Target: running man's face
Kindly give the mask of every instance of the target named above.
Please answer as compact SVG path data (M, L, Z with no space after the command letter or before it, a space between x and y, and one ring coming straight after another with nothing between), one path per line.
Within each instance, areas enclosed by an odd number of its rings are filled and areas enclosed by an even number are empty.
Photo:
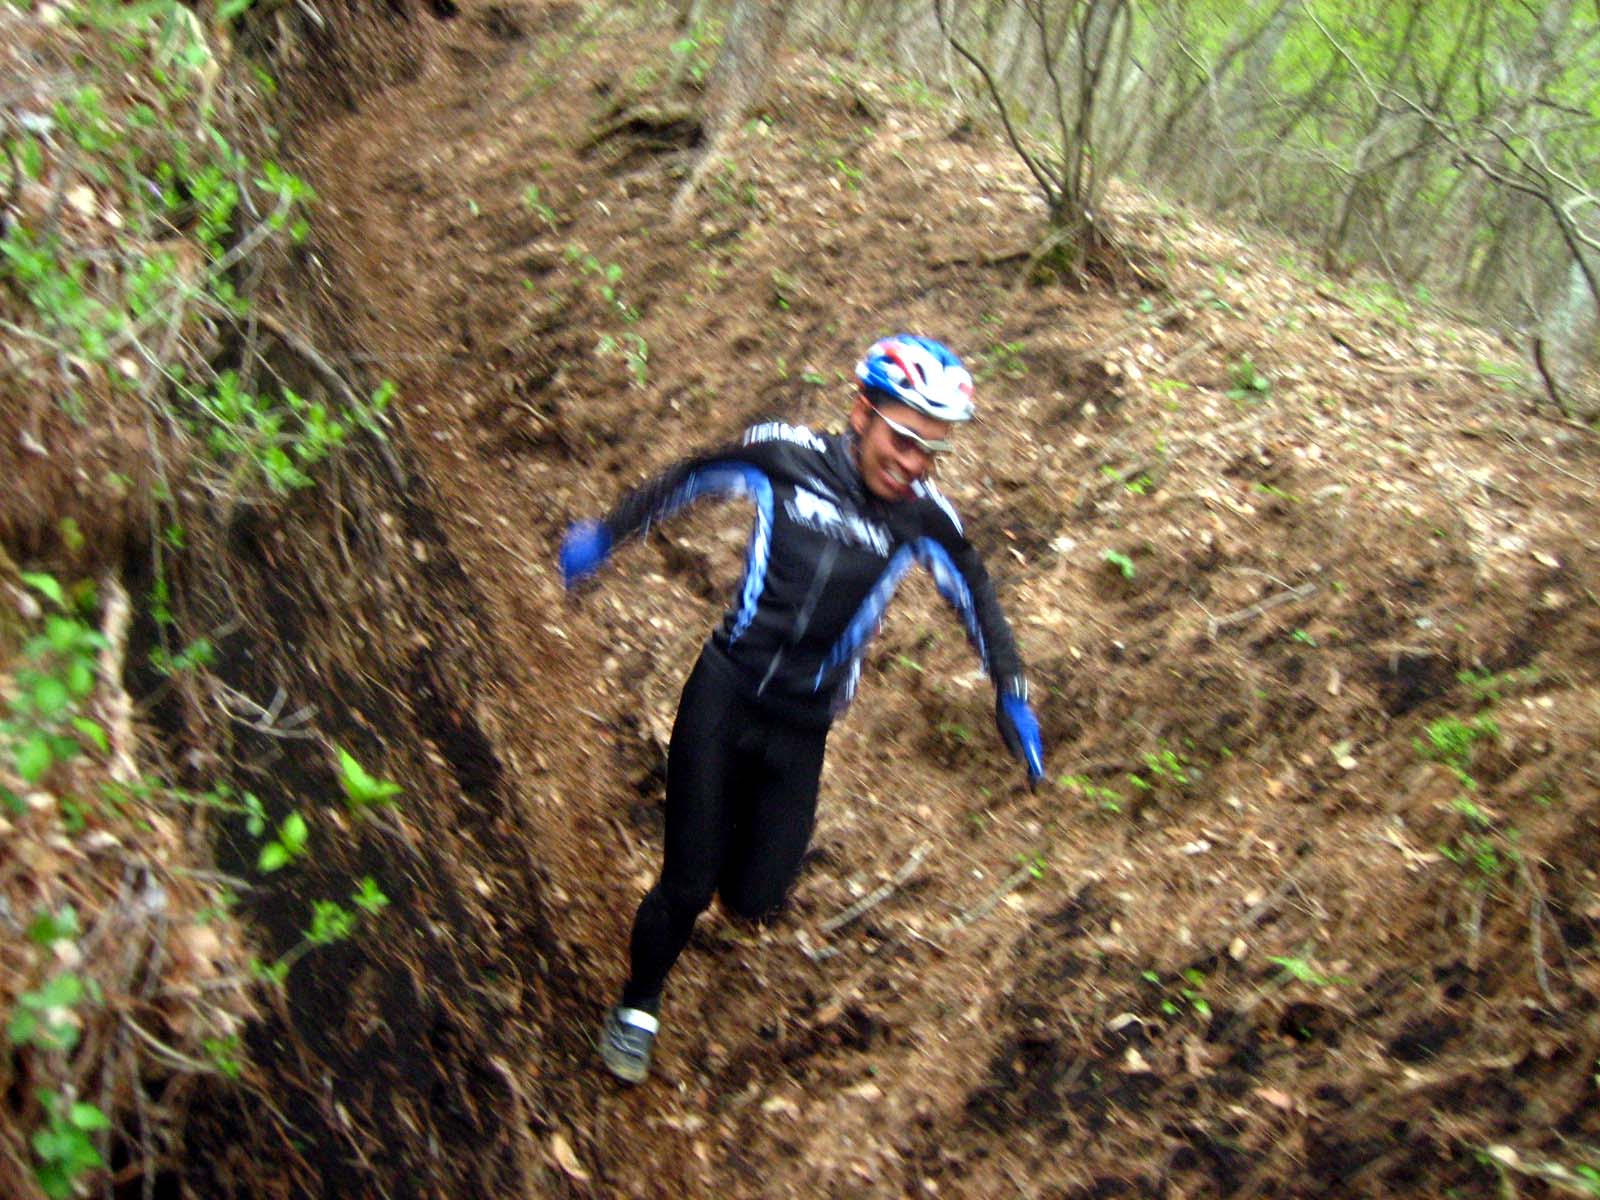
M916 438L936 442L949 438L952 423L931 417L900 403L886 400L876 405L862 392L850 415L850 424L857 437L858 465L867 488L873 495L890 502L903 501L911 496L913 483L932 474L937 456L918 445Z

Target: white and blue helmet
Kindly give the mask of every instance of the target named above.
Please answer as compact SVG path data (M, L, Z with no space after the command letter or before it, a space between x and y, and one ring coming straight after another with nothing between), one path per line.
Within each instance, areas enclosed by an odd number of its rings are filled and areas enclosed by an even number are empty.
M974 380L956 355L941 343L931 338L902 334L877 341L856 366L856 376L864 388L881 393L933 418L950 422L965 422L974 415Z

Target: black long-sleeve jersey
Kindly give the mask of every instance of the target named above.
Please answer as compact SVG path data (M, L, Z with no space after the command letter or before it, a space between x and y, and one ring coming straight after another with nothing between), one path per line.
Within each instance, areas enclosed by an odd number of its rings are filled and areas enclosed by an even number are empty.
M738 445L680 461L623 498L603 522L616 545L705 496L743 496L754 502L755 516L742 578L729 611L708 642L708 651L730 663L746 693L798 719L825 724L853 699L864 651L901 579L915 562L930 570L940 594L953 606L997 691L1027 697L1023 663L980 556L966 539L954 508L931 483L919 480L910 499L890 503L870 494L859 472L850 433L821 436L804 427L774 423L750 427Z

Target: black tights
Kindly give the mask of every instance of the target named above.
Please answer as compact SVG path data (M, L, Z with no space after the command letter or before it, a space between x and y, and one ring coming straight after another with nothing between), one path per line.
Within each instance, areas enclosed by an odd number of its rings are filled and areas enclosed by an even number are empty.
M696 919L717 894L733 915L754 921L772 917L781 908L811 837L827 730L798 728L744 701L736 692L727 666L703 655L685 685L674 725L668 760L664 856L660 879L639 905L630 940L631 972L621 1003L654 1011L667 975L689 939Z

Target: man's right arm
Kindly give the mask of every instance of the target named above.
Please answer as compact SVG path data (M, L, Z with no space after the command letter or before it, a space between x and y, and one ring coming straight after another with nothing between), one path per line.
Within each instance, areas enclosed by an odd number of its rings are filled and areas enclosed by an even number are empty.
M758 521L771 522L772 488L762 462L764 453L760 444L747 441L680 460L625 495L603 519L577 522L569 528L563 540L560 555L564 585L569 589L599 570L616 546L630 539L643 536L653 524L669 518L703 497L747 496L755 503Z

